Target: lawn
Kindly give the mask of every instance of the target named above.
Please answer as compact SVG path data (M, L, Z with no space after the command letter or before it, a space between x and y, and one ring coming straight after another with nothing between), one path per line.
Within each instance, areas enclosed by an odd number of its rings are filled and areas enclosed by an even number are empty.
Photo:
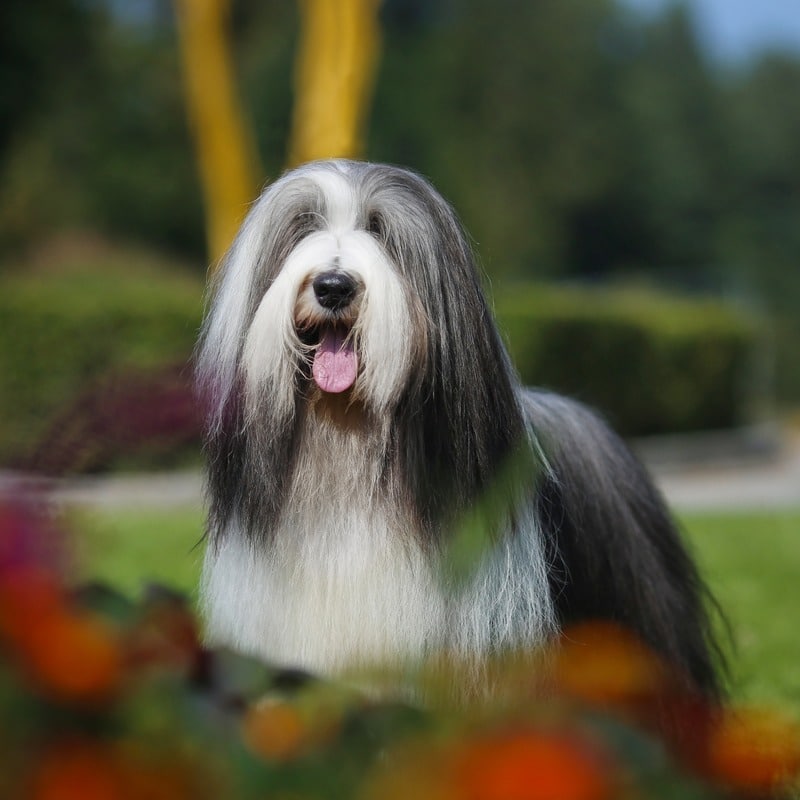
M80 576L86 580L98 580L109 584L135 598L148 583L160 583L194 596L198 580L204 547L202 540L205 519L200 511L176 510L148 510L139 511L83 512L75 515L71 526L76 533L77 564Z
M800 510L741 514L694 514L682 516L688 540L730 623L735 643L731 659L733 692L738 701L771 704L789 708L800 718L800 639L796 614L800 608ZM75 519L81 575L106 581L134 596L150 581L164 583L194 596L203 550L199 541L204 527L200 511L146 511L83 514Z
M800 511L739 514L704 514L686 515L683 520L689 539L706 578L728 618L734 637L734 650L731 656L732 688L734 695L744 701L763 702L789 707L800 718L800 638L797 615L800 610Z

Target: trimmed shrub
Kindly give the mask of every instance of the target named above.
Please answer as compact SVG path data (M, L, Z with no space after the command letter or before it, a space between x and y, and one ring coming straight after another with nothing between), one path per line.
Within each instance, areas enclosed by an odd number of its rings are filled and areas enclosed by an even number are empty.
M756 393L764 388L751 385L759 334L755 319L721 302L672 297L643 290L575 289L526 284L503 290L496 295L496 314L523 382L567 393L597 408L626 436L727 428L749 422Z
M94 390L107 394L109 385L129 381L131 375L146 375L170 365L188 362L201 319L203 280L143 254L102 251L65 260L55 265L4 276L0 286L0 462L13 463L25 459L34 447L41 447L41 438L83 398Z

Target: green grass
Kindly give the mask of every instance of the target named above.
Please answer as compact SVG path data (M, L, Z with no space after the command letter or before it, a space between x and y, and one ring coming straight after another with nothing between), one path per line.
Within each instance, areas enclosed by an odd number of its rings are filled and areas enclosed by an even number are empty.
M800 717L800 636L798 632L798 611L800 607L800 511L739 514L704 514L686 515L683 520L692 546L708 583L715 594L732 628L735 645L730 660L733 695L740 701L786 706Z
M800 717L800 639L796 614L800 608L800 511L745 514L696 514L683 516L686 533L703 572L731 624L736 647L731 656L732 692L739 702L765 703L789 708ZM106 581L134 598L149 581L161 582L194 596L204 546L198 544L204 523L200 512L150 510L83 514L76 518L80 575Z
M201 539L204 527L203 514L199 511L175 510L154 510L132 511L126 510L114 512L83 512L74 516L72 527L76 533L76 542L78 573L84 580L97 580L109 584L135 599L148 583L161 583L194 597L198 581L204 548Z

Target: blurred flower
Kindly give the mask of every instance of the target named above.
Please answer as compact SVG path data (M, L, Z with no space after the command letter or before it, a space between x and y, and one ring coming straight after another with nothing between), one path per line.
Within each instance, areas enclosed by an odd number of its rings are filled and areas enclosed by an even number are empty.
M66 552L64 532L46 511L41 496L31 487L20 481L17 485L4 486L4 493L0 497L0 587L18 571L34 568L38 571L59 575L65 566Z
M101 742L83 739L60 741L45 749L38 758L25 795L30 800L126 800L124 777L112 748Z
M487 733L463 734L443 743L429 743L428 747L415 743L392 753L366 783L364 796L369 800L411 797L435 800L611 800L617 783L613 762L596 744L573 731L514 726Z
M800 725L775 712L762 709L735 709L723 714L710 736L708 755L708 769L712 778L745 794L762 797L784 791L800 782Z
M169 748L157 753L150 747L128 741L106 741L84 736L52 740L41 748L22 787L21 797L27 800L196 800L215 797L221 789L206 764L196 759L190 760L178 751Z
M107 467L121 457L130 458L142 453L174 453L200 441L200 417L191 382L191 369L185 362L146 369L131 369L107 375L93 383L55 417L31 452L17 466L24 471L55 476L94 471Z
M340 732L343 720L348 713L364 704L361 696L352 691L344 690L332 685L312 683L289 698L266 696L247 709L242 721L243 737L250 750L257 755L268 760L289 760L323 748L335 741Z
M556 650L553 672L557 686L566 695L590 704L613 708L620 711L629 710L655 699L667 686L667 672L658 657L628 631L612 623L598 621L572 626L564 631L560 645Z
M597 746L581 739L573 733L567 733L533 730L509 731L468 742L459 748L454 759L454 774L459 796L467 800L604 800L611 797L614 784L610 760L604 757Z
M138 671L155 667L177 672L188 678L192 675L201 653L201 646L198 622L191 608L182 596L159 587L153 587L144 602L137 618L128 634L126 642L126 655L131 666Z
M242 723L242 732L245 742L253 753L269 760L286 760L298 756L304 749L308 742L308 728L295 705L282 700L265 699L248 708Z
M611 800L622 797L686 797L785 798L800 776L800 726L772 712L713 708L696 696L649 649L619 627L604 622L570 628L552 654L501 653L479 670L442 656L431 673L417 676L431 707L427 711L315 679L292 671L272 669L250 658L202 648L196 616L185 598L165 588L151 588L137 605L119 598L111 589L75 591L66 585L65 530L32 494L0 502L0 699L5 723L0 729L0 794L34 800L192 800L221 797L332 797L331 786L361 800ZM464 685L476 688L464 703ZM460 704L447 701L458 693Z
M118 632L102 618L91 613L64 610L44 617L30 632L21 654L32 678L48 693L61 700L91 702L109 700L120 686L123 673L123 660Z
M72 606L62 581L63 552L65 535L44 512L44 507L28 500L6 503L0 510L0 633L10 645L14 657L29 679L45 692L63 700L96 701L108 698L118 687L122 673L122 654L118 635L111 625L97 615Z

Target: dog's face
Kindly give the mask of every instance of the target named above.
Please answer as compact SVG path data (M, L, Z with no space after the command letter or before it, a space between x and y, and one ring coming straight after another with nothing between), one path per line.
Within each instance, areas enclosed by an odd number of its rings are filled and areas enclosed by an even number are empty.
M362 195L345 175L332 171L294 178L297 183L306 183L306 207L293 210L290 224L274 240L265 242L267 251L287 254L283 260L266 258L267 287L255 304L243 344L241 362L251 411L265 392L287 410L295 392L333 394L346 393L380 416L392 408L407 383L412 365L424 357L427 325L418 293L389 251L386 234L378 222L380 197Z

